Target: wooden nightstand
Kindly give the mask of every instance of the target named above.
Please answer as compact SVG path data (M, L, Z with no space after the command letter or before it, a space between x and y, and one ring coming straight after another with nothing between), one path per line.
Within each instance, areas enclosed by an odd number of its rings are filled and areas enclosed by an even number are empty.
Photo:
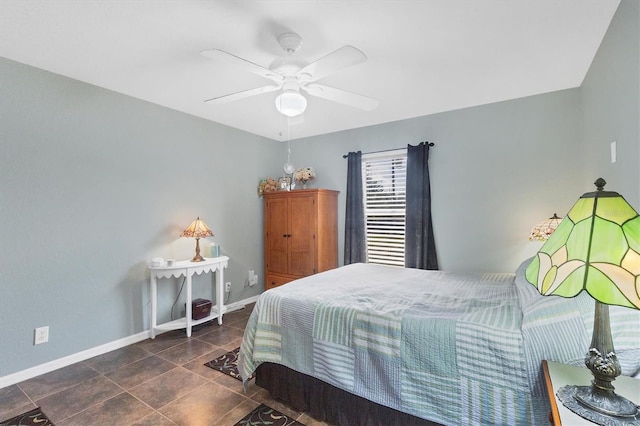
M575 425L594 425L594 423L577 415L563 405L556 395L558 389L566 385L590 385L592 378L592 374L588 369L584 368L566 365L549 361L543 360L542 365L548 394L551 406L551 411L549 414L549 419L552 425L559 426L563 424L572 426ZM613 382L617 393L632 401L637 405L640 401L640 380L625 376L620 376Z

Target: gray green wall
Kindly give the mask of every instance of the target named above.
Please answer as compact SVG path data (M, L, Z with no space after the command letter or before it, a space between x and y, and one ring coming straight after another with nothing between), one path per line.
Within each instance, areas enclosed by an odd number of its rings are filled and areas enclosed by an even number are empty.
M583 190L592 192L595 179L601 176L608 182L606 189L621 193L636 209L640 209L640 33L640 3L636 0L623 0L620 5L597 55L593 62L581 88L582 104L582 152L583 162L582 173L584 184ZM610 145L612 141L617 141L617 162L612 164L610 160Z
M360 150L364 152L404 147L427 140L436 143L430 151L430 170L432 197L433 223L440 266L443 270L511 272L527 257L533 254L539 246L528 241L528 234L533 224L550 216L556 211L562 213L570 207L579 188L579 177L574 172L582 163L572 155L579 147L579 90L574 89L554 93L477 107L295 141L292 145L295 165L315 167L318 177L314 185L335 188L341 191L340 208L344 212L346 172L346 161L342 156L348 152ZM344 231L344 213L339 214L341 236Z
M2 279L0 301L0 377L147 330L149 306L147 261L154 257L188 259L193 256L196 240L179 238L179 233L199 215L215 232L215 237L201 242L215 241L231 259L224 280L233 282L229 302L242 300L261 293L262 285L250 288L245 284L248 270L253 269L262 277L262 222L261 201L256 194L257 181L281 160L276 142L0 58L0 269ZM167 320L179 286L164 282L159 287L160 320ZM211 297L211 275L194 278L194 297ZM33 329L47 324L50 328L50 343L33 346Z
M2 377L146 331L149 306L146 261L156 256L186 259L193 254L194 241L176 237L198 214L208 222L231 262L224 278L232 283L231 303L254 296L262 289L262 209L255 192L259 177L279 175L286 156L286 144L255 136L0 58L0 342L0 386ZM600 174L611 183L608 189L620 191L636 208L640 207L638 91L638 2L623 0L583 87L295 141L291 142L295 166L313 166L319 174L313 186L340 189L340 249L342 253L346 162L341 155L353 150L372 151L395 148L428 140L436 143L430 158L436 239L442 269L465 271L511 271L540 247L526 239L532 225L555 212L563 215L583 192L592 190L592 182ZM50 325L50 343L33 346L33 328ZM172 304L178 286L166 285L159 296L165 306ZM194 283L194 296L208 296L209 281L201 277ZM260 274L260 285L249 289L245 284L247 270L254 269ZM609 141L618 141L618 163L609 164Z

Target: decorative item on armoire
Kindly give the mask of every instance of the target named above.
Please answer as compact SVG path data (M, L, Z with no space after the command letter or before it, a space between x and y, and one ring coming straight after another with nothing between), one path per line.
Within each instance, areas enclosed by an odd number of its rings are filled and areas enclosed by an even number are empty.
M285 174L286 181L288 186L287 186L286 190L293 190L295 187L295 181L293 175L295 171L295 166L291 162L291 153L290 142L288 141L287 159L287 163L283 164L283 170Z
M199 239L213 236L214 234L204 221L203 222L199 217L195 220L182 232L180 236L190 238L195 238L196 240L195 256L190 260L193 262L200 262L205 260L200 254Z
M294 176L296 181L300 181L302 184L302 189L306 189L307 187L307 182L315 178L316 174L312 167L305 167L307 168L303 168L296 171Z
M526 278L543 296L553 295L569 298L575 297L584 290L595 300L594 321L592 340L585 359L585 364L593 375L592 386L569 385L558 389L557 396L567 408L584 418L601 425L640 425L640 408L631 401L615 393L612 383L621 373L621 365L614 350L610 324L609 305L616 305L640 310L640 216L619 193L604 190L605 180L599 177L595 183L597 190L582 195L538 252L525 272Z
M278 190L278 182L274 179L269 177L269 178L259 180L259 184L257 189L257 193L259 197L262 197L264 193L273 192Z
M278 181L278 190L281 191L289 191L295 189L295 180L294 182L291 176L285 176L287 175L280 177Z
M260 179L257 189L257 193L259 197L263 197L262 196L265 191L265 188L267 184L267 179Z

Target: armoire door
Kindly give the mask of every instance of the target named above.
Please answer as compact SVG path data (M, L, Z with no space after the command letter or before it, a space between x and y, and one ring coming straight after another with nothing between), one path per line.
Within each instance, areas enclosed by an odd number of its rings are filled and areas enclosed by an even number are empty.
M288 273L295 275L306 276L315 273L315 243L316 213L315 198L312 196L298 196L289 198L288 223L289 221L288 242L289 258Z
M267 241L266 259L265 260L267 271L277 273L288 273L288 248L289 234L288 213L289 215L288 200L285 198L272 198L264 201L267 203L265 222L265 241Z

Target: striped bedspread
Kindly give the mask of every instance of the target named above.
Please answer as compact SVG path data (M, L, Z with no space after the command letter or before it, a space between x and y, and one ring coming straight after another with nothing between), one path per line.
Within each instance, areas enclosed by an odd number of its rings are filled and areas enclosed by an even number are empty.
M447 425L517 425L548 424L548 404L546 396L539 383L541 349L527 355L527 341L536 334L537 326L526 328L529 336L523 336L523 316L514 274L460 274L389 267L366 264L353 264L302 279L263 293L257 302L245 330L239 358L239 372L245 379L263 362L278 363L380 404L423 418ZM583 354L587 346L576 349Z

